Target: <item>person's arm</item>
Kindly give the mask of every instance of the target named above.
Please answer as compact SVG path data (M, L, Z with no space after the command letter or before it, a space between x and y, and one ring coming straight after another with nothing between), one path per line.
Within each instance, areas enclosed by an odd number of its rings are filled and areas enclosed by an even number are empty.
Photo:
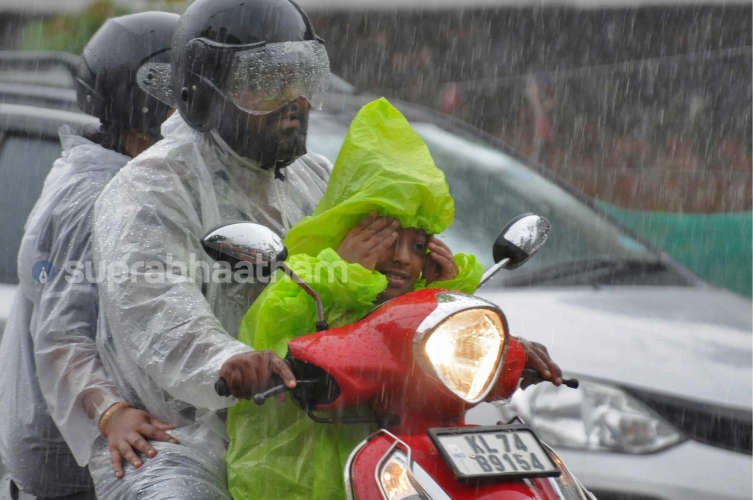
M219 396L213 388L224 362L235 356L252 350L226 332L202 293L202 287L211 280L211 262L201 247L201 239L206 229L202 227L200 212L204 199L183 183L181 178L165 164L146 164L130 163L110 183L96 203L93 227L93 258L96 268L102 272L99 288L100 306L118 355L129 357L149 379L173 397L199 408L218 409L234 405L235 399ZM162 410L146 408L154 413Z
M93 172L88 179L73 179L67 190L66 196L55 198L56 205L47 220L34 222L38 225L30 229L30 245L40 244L42 239L49 248L50 271L47 282L43 283L30 328L39 383L51 415L79 464L83 466L88 463L92 443L101 432L99 424L101 415L112 405L123 403L123 399L106 372L98 355L95 340L98 313L96 284L88 280L85 272L73 274L69 270L85 270L91 265L90 232L93 202L106 179L100 179ZM135 465L139 463L133 448L150 456L157 452L143 439L172 440L165 432L170 427L140 410L131 409L120 413L117 425L110 425L111 432L103 433L113 450L113 464L117 475L122 476L121 456ZM41 225L41 234L37 231Z
M556 387L563 383L561 368L551 358L546 347L542 344L518 337L518 341L526 352L526 371L523 375L521 381L521 388L524 389L529 386L544 381L551 381ZM532 377L529 379L526 375L530 370Z
M560 385L562 381L562 373L560 368L549 356L546 347L541 344L510 336L507 353L504 364L496 385L487 397L487 401L510 398L520 383L521 388L524 389L529 385L545 380L551 380L554 385ZM523 369L533 369L540 375L535 382L527 381Z
M324 249L315 257L304 254L293 255L285 262L296 274L316 291L323 303L325 318L331 328L357 321L371 309L377 297L387 287L387 281L383 274L343 260L333 249ZM316 331L317 315L315 301L307 292L278 270L272 283L266 287L243 318L238 339L250 346L268 359L270 365L282 363L286 365L282 360L287 351L287 342L294 337ZM242 374L236 374L238 380L234 383L228 370L224 366L221 375L227 380L233 394L242 398L249 398L259 390L255 387L243 387L240 381ZM244 377L258 382L257 387L263 386L269 374L269 370L258 370ZM294 387L294 379L292 385L283 377L287 387Z

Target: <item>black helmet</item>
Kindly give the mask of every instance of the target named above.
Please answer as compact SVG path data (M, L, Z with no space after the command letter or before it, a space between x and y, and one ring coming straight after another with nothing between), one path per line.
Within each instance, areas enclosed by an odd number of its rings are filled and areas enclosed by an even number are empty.
M173 40L172 62L173 90L181 116L196 130L205 131L213 128L220 117L223 98L218 90L222 87L232 57L238 51L269 43L302 41L318 39L305 12L290 0L196 0L186 10L181 18Z
M124 130L135 129L149 133L155 137L159 137L159 127L170 111L170 107L145 93L136 83L136 72L144 62L169 62L172 37L179 18L177 14L161 12L144 12L109 19L98 30L84 48L76 79L78 104L85 113L98 117L102 123L103 130L114 139Z

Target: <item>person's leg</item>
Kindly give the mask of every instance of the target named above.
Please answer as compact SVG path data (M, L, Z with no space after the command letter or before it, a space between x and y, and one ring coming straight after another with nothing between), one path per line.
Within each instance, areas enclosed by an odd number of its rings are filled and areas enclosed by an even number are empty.
M136 497L137 491L139 500L231 500L226 486L225 451L225 443L193 426L189 428L181 428L169 432L181 443L151 442L157 451L155 458L142 458L143 464L138 470L129 464L124 464L124 476L120 480L114 476L107 444L103 439L97 440L89 466L98 498L110 500L130 500Z
M0 480L0 500L38 500L42 499L81 500L95 499L93 485L88 470L78 466L67 448L63 450L59 447L50 446L42 453L37 449L27 446L11 457L4 457L9 469L6 476Z
M93 486L90 490L63 496L47 497L35 496L31 494L21 491L13 480L9 479L3 486L5 493L9 494L10 500L97 500ZM0 499L5 499L6 497L0 494ZM9 488L9 492L5 487Z
M93 487L91 490L73 494L64 496L48 497L37 497L36 500L98 500Z

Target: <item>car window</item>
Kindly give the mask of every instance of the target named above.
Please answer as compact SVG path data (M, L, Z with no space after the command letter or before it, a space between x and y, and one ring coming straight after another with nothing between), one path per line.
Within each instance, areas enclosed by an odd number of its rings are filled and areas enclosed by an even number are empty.
M20 134L7 134L2 139L0 146L0 169L3 181L0 185L0 225L4 233L0 246L0 283L17 283L16 260L25 222L28 215L41 192L44 180L54 160L59 157L61 148L57 139L41 137L32 137Z
M537 271L565 267L574 262L636 262L656 263L661 256L555 183L548 180L516 158L482 142L457 135L431 123L420 122L411 124L427 144L438 166L444 171L456 204L454 224L441 236L455 252L473 253L487 267L492 264L492 245L506 223L520 213L533 212L547 217L553 223L548 243L526 265L515 271L504 273L505 280L512 284L516 275L528 276ZM309 149L324 155L334 161L347 131L346 117L314 113L309 131ZM666 284L688 284L685 280L662 268L664 276L659 282ZM646 279L644 270L633 274L632 282L658 283L654 278ZM576 284L574 279L560 280L557 284Z

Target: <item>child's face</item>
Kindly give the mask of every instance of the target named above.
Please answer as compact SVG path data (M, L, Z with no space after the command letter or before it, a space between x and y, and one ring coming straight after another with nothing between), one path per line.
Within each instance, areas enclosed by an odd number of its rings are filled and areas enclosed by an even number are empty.
M412 290L413 285L423 269L429 238L425 231L420 229L400 227L397 231L398 237L391 251L387 250L374 268L388 278L388 286L380 297L384 300L392 299Z

